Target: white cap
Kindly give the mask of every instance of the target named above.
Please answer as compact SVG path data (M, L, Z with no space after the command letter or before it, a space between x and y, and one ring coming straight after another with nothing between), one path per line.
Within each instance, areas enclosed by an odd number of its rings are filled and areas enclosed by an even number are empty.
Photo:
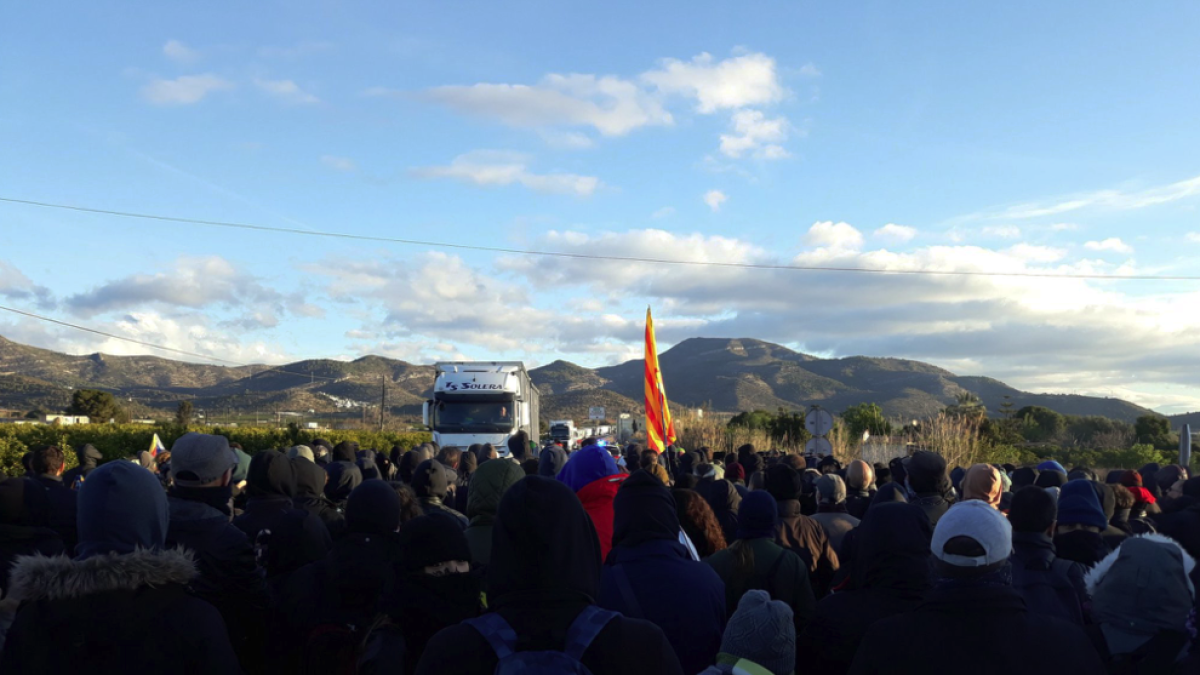
M1006 560L1012 552L1012 528L1006 517L986 502L977 500L970 500L953 505L938 521L931 543L931 552L939 559L948 564L961 567L982 567ZM970 538L979 543L986 553L983 557L972 557L945 553L943 548L950 539L961 536Z

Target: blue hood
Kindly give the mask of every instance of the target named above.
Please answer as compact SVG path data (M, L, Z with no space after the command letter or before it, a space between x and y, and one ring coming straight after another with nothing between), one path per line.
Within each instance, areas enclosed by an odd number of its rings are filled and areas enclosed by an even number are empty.
M572 454L563 468L558 474L557 480L567 485L572 491L577 492L585 486L596 480L621 473L612 455L604 448L597 446L588 446Z
M164 548L169 519L167 498L157 478L139 465L125 461L111 461L90 472L79 492L77 518L79 541L76 551L77 559L83 559L107 553L129 554L138 548L159 549Z

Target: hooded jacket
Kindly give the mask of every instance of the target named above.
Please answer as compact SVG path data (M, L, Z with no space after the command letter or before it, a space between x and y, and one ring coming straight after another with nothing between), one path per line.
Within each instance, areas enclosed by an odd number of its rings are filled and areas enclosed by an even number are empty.
M233 520L234 526L241 530L259 551L266 550L267 554L263 563L268 578L276 578L294 571L307 564L326 557L332 542L328 530L318 517L302 509L295 508L292 500L296 487L294 464L284 454L268 449L253 456L247 478L248 499L244 512Z
M486 565L490 563L493 526L498 508L504 493L523 478L525 474L518 464L508 461L489 461L478 467L473 477L472 488L468 497L467 511L466 515L470 521L465 534L473 562L478 565ZM542 454L543 461L548 454L545 450Z
M50 506L44 492L22 478L10 478L0 482L0 598L9 588L9 571L18 556L39 554L50 556L65 553L65 549L61 536L54 530L48 527ZM0 612L14 611L16 607L6 608L0 602Z
M542 477L526 476L503 495L494 525L494 551L487 573L488 605L510 625L522 650L562 650L567 628L585 607L594 603L600 584L600 545L591 519L565 484ZM681 674L677 657L660 629L650 622L618 616L606 625L583 655L582 663L595 675ZM491 675L499 661L483 636L472 626L460 624L441 631L430 641L416 670L417 675L459 674L464 675Z
M10 596L24 602L10 630L0 661L0 672L15 673L234 673L241 672L219 613L210 605L187 594L186 586L196 569L188 552L164 548L169 515L166 498L155 476L128 462L113 462L93 471L81 489L80 552L78 558L34 556L22 558L12 570ZM156 639L149 639L145 629L153 629ZM45 633L52 626L54 635Z
M450 487L456 479L456 473L435 459L430 459L422 462L414 471L412 486L425 514L436 514L452 517L458 522L461 529L465 530L468 524L468 520L463 514L444 504L444 499Z
M917 507L903 503L884 503L873 507L867 517L856 530L857 545L849 579L850 590L829 595L817 603L814 618L798 638L797 652L805 654L806 672L815 675L843 675L849 670L858 647L868 629L877 621L910 611L919 605L931 587L929 546L933 530L924 512Z
M323 488L325 496L336 505L342 505L354 489L363 482L362 472L354 462L334 461L324 466L328 476L328 481Z
M1084 582L1085 567L1079 563L1071 562L1061 573L1054 565L1057 555L1052 538L1044 533L1020 532L1014 531L1012 535L1013 551L1010 557L1014 578L1019 579L1030 572L1050 574L1060 578L1059 583L1065 583L1074 589L1074 598L1060 598L1061 612L1057 611L1051 615L1076 622L1083 618L1084 612L1088 597ZM1025 597L1027 592L1017 584L1017 591Z
M726 542L731 542L736 539L738 524L738 511L742 498L736 489L733 483L727 480L717 480L706 484L702 482L698 487L703 489L699 491L711 508L725 536Z
M621 472L611 454L604 447L590 446L573 453L556 479L567 485L577 496L594 524L599 540L602 558L606 558L611 548L613 529L613 500L621 484L628 476Z
M623 482L614 500L614 524L613 547L602 570L598 605L627 617L647 620L660 627L673 648L685 673L698 673L712 664L719 650L726 622L725 585L711 567L693 559L679 540L680 527L673 496L657 477L640 469Z
M537 475L551 478L555 478L563 468L567 462L567 454L561 447L553 446L542 451L539 457L539 466Z
M64 485L70 487L74 487L77 481L84 478L97 467L99 462L103 459L102 453L91 444L84 444L76 450L79 464L75 467L66 471L62 477Z
M343 534L345 528L343 512L325 496L324 489L328 475L325 470L313 462L301 457L291 459L295 475L295 490L292 500L295 507L309 512L316 516L324 523L332 539L336 539Z
M819 599L828 593L832 580L840 565L839 559L823 527L810 517L803 515L798 497L801 484L800 475L787 465L774 465L766 473L765 490L774 497L778 505L779 521L777 541L780 545L797 553L805 563L814 596Z

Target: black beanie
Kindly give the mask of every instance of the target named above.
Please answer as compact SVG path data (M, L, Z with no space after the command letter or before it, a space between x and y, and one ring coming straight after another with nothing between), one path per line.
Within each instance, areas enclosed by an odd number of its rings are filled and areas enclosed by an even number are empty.
M784 464L776 464L766 470L764 478L764 488L778 502L797 499L801 491L802 483L800 474L790 467Z
M411 486L419 499L434 497L439 498L444 498L449 488L449 478L447 474L449 470L437 460L430 459L421 462L414 471Z
M344 441L339 443L333 448L332 453L334 461L341 461L354 463L356 460L356 455L358 448L358 444L351 441Z
M928 451L918 451L909 458L906 467L908 484L912 491L918 493L939 491L943 482L946 478L946 461L941 455Z
M399 496L394 489L384 481L374 480L364 482L351 492L346 502L345 517L347 532L382 535L396 531L400 524L402 506Z
M428 566L450 561L471 561L471 554L467 541L461 528L454 519L445 515L433 513L416 518L405 523L399 532L399 543L401 554L401 565L406 572L417 572Z

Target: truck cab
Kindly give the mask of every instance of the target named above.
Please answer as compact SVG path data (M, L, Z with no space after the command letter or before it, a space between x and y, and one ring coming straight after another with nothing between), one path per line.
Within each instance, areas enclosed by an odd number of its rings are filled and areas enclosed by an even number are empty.
M522 362L445 362L435 364L436 373L432 399L424 402L424 423L432 432L433 440L443 447L454 446L464 450L473 444L492 443L501 457L509 456L508 440L519 431L526 431L530 439L537 441L539 428L539 394Z

